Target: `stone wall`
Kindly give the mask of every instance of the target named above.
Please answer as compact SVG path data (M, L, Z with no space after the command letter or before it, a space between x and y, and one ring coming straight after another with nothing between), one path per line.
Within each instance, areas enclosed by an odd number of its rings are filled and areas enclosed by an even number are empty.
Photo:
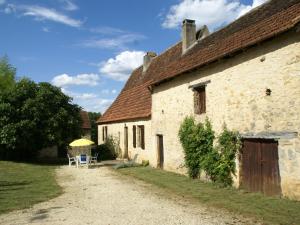
M189 115L194 115L193 91L189 86L203 82L210 81L206 87L206 114L195 117L199 121L203 121L207 116L211 121L214 129L218 134L225 123L230 130L235 130L246 136L257 136L264 135L270 138L275 137L279 140L279 163L283 195L296 199L300 199L300 86L300 34L292 31L247 50L242 53L230 58L222 60L195 72L179 77L155 87L152 96L152 129L151 133L152 143L155 143L156 134L164 135L165 169L177 172L184 173L183 162L184 157L182 148L178 138L178 130L183 119ZM271 96L266 95L266 89L271 89ZM239 183L237 174L235 185ZM155 154L155 148L151 152Z
M103 144L104 142L102 138L102 128L103 126L107 126L108 130L107 134L108 136L112 136L118 140L120 144L121 152L122 150L122 155L124 155L124 127L127 126L128 128L128 155L130 159L136 159L135 161L141 164L142 160L149 160L152 164L156 163L155 159L156 155L152 153L151 131L151 120L149 119L147 120L133 121L127 122L123 122L108 124L103 124L98 126L98 144ZM137 144L135 149L133 146L133 125L139 126L140 125L144 125L145 141L145 149L141 149ZM135 139L138 139L138 134L137 134ZM136 129L136 133L138 133L137 130Z

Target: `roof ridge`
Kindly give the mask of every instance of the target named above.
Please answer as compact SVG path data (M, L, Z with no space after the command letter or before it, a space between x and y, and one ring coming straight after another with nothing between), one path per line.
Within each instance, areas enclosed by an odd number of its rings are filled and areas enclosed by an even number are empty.
M143 74L141 66L133 70L124 87L116 99L104 114L98 122L103 123L128 119L145 117L145 115L151 115L151 93L148 89L148 84L154 85L172 78L215 61L229 54L233 54L242 49L246 48L292 29L300 20L300 0L271 0L260 6L255 8L231 23L219 30L215 31L205 38L200 41L191 49L186 54L182 55L181 41L174 44L154 58L149 67Z

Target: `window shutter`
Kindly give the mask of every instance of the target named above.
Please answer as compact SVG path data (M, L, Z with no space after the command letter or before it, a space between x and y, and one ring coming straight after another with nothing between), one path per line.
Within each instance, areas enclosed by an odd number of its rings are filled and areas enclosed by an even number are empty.
M200 113L205 113L206 111L206 94L205 87L203 87L202 92L202 112Z
M102 128L102 141L106 140L105 139L105 136L104 131L105 133L104 129L104 125Z
M133 147L136 148L136 127L134 124L133 129Z
M197 114L201 114L206 112L206 97L205 86L203 87L201 87L194 90L194 113Z
M107 132L108 129L106 125L105 127L105 140L107 140L108 134L108 130Z
M141 148L144 149L145 149L145 143L144 130L144 126L142 126L140 127L141 131Z
M199 106L200 100L200 95L198 91L196 89L194 92L194 113L196 114L200 114L200 104Z
M200 114L205 113L206 111L206 98L205 91L205 87L201 87L203 88L199 89L200 99L199 98L200 102L199 104L200 106Z

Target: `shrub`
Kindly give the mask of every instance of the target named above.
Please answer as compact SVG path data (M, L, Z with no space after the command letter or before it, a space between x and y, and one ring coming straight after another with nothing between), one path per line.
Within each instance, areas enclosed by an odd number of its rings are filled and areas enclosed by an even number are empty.
M120 156L120 152L119 141L115 138L113 136L109 136L104 144L99 145L94 149L92 150L93 154L98 153L99 155L98 159L101 160L113 160Z
M149 160L142 160L142 166L146 167L149 166Z
M238 152L241 147L241 143L240 138L238 132L230 131L228 130L226 126L225 125L222 132L218 138L218 143L217 147L216 147L220 155L220 158L218 164L218 173L217 182L224 184L226 186L231 186L233 182L232 177L232 175L235 175L236 169L236 164L235 162L236 156Z
M216 148L213 144L215 137L210 121L207 118L204 124L200 123L196 124L194 117L186 117L180 127L179 134L179 138L183 147L185 155L185 165L187 166L189 177L194 178L198 178L202 169L210 179L212 181L218 183L224 186L229 186L233 184L232 175L235 175L235 162L236 154L240 147L240 143L238 133L230 131L224 126L223 130L218 138Z
M195 124L195 121L193 117L186 117L181 126L179 132L179 137L185 152L185 163L188 169L188 173L190 177L195 178L199 177L200 171L205 163L202 161L206 159L203 157L213 150L214 133L211 126L210 121L206 120L205 124Z

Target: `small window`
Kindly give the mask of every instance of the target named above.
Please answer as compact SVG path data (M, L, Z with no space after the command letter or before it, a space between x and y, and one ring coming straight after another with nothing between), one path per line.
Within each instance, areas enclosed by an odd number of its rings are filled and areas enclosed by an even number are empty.
M133 147L136 148L136 127L134 124L133 129Z
M140 148L145 149L145 139L144 135L145 137L144 129L144 125L140 125L139 127L138 125L138 147L142 147Z
M205 86L203 86L194 89L194 110L195 114L202 114L206 112L206 97Z

